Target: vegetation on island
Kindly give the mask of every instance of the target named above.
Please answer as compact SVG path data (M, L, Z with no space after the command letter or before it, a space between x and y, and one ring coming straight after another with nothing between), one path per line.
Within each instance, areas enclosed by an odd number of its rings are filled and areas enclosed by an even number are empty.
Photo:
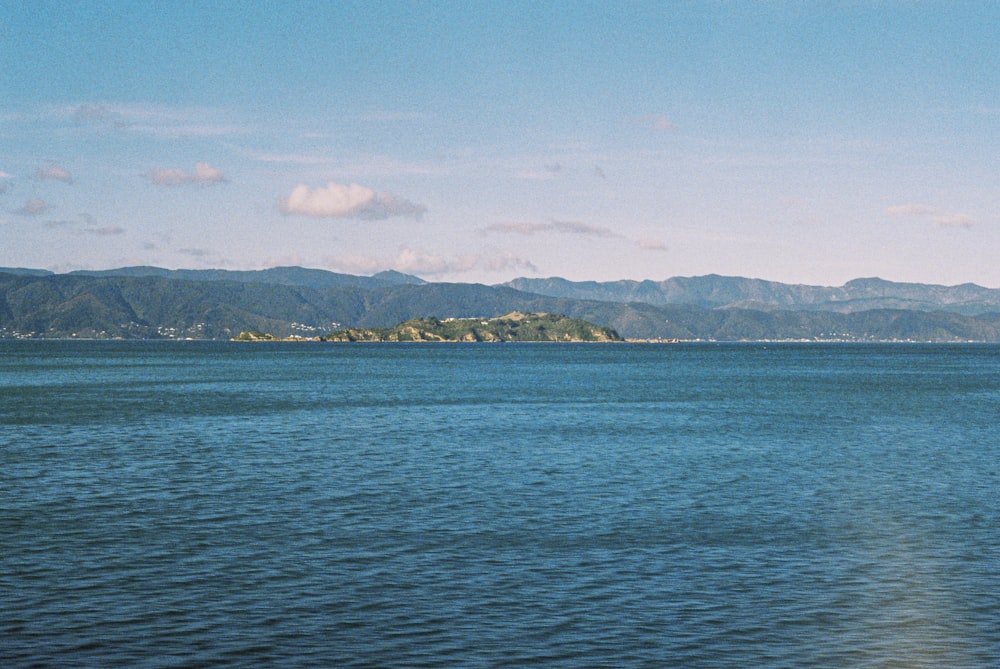
M322 341L341 342L614 342L623 340L613 329L593 324L586 321L555 314L511 312L503 316L494 318L452 318L440 319L433 317L407 320L391 328L349 328L321 337Z
M244 342L294 342L321 341L321 337L306 337L294 335L283 337L278 336L268 333L264 333L257 331L243 331L238 336L231 338L231 341Z

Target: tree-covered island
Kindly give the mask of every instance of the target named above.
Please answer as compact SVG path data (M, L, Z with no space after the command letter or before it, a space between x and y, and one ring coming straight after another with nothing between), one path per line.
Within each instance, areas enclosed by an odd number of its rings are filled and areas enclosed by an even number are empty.
M433 317L407 320L390 328L352 328L340 330L311 340L331 342L620 342L624 339L613 329L557 314L512 312L496 318L454 318L440 319ZM244 332L233 341L290 341L265 334Z

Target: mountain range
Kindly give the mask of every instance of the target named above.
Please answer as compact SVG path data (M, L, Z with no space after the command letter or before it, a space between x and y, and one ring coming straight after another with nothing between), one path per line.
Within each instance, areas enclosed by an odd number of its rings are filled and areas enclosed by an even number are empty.
M281 336L322 334L344 327L389 327L411 318L495 317L512 311L557 313L613 328L626 338L699 340L1000 341L1000 291L971 284L948 286L893 282L875 278L857 279L838 287L807 286L728 276L677 277L661 281L574 282L559 278L521 278L499 285L429 282L394 270L363 277L295 266L253 271L207 270L173 270L151 267L129 267L111 270L59 273L27 268L0 268L0 337L176 338L227 339L242 331L259 331Z
M638 302L655 305L688 304L709 308L743 308L769 311L778 309L828 311L847 313L876 309L914 309L924 311L941 310L971 315L1000 310L1000 290L986 288L973 284L949 286L892 282L877 278L854 279L839 287L830 287L786 284L758 279L709 275L697 277L676 277L661 281L574 282L559 278L538 279L520 278L505 284L522 291L558 297L616 302Z

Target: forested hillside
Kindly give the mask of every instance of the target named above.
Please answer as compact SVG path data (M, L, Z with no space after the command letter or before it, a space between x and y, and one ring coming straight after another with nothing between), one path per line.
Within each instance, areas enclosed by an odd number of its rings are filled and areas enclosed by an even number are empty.
M250 274L253 281L231 280L245 277L243 273L218 273L206 278L197 273L158 275L152 267L101 273L53 274L30 270L0 271L0 337L51 338L167 338L228 339L244 331L268 332L277 336L319 336L343 328L385 328L413 318L492 318L515 311L554 313L612 328L626 338L739 341L744 340L829 340L1000 341L1000 308L973 315L945 309L946 304L930 311L929 293L923 292L926 309L819 310L814 308L712 308L697 304L658 304L552 296L518 290L509 286L427 282L400 274L359 277L292 268ZM944 291L950 299L958 293Z

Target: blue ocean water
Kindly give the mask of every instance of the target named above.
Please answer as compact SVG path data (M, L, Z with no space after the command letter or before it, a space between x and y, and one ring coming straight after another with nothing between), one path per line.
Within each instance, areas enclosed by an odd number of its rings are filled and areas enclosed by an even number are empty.
M566 667L983 667L1000 665L1000 347L985 345L628 344L624 345L277 344L1 341L0 366L0 666Z

